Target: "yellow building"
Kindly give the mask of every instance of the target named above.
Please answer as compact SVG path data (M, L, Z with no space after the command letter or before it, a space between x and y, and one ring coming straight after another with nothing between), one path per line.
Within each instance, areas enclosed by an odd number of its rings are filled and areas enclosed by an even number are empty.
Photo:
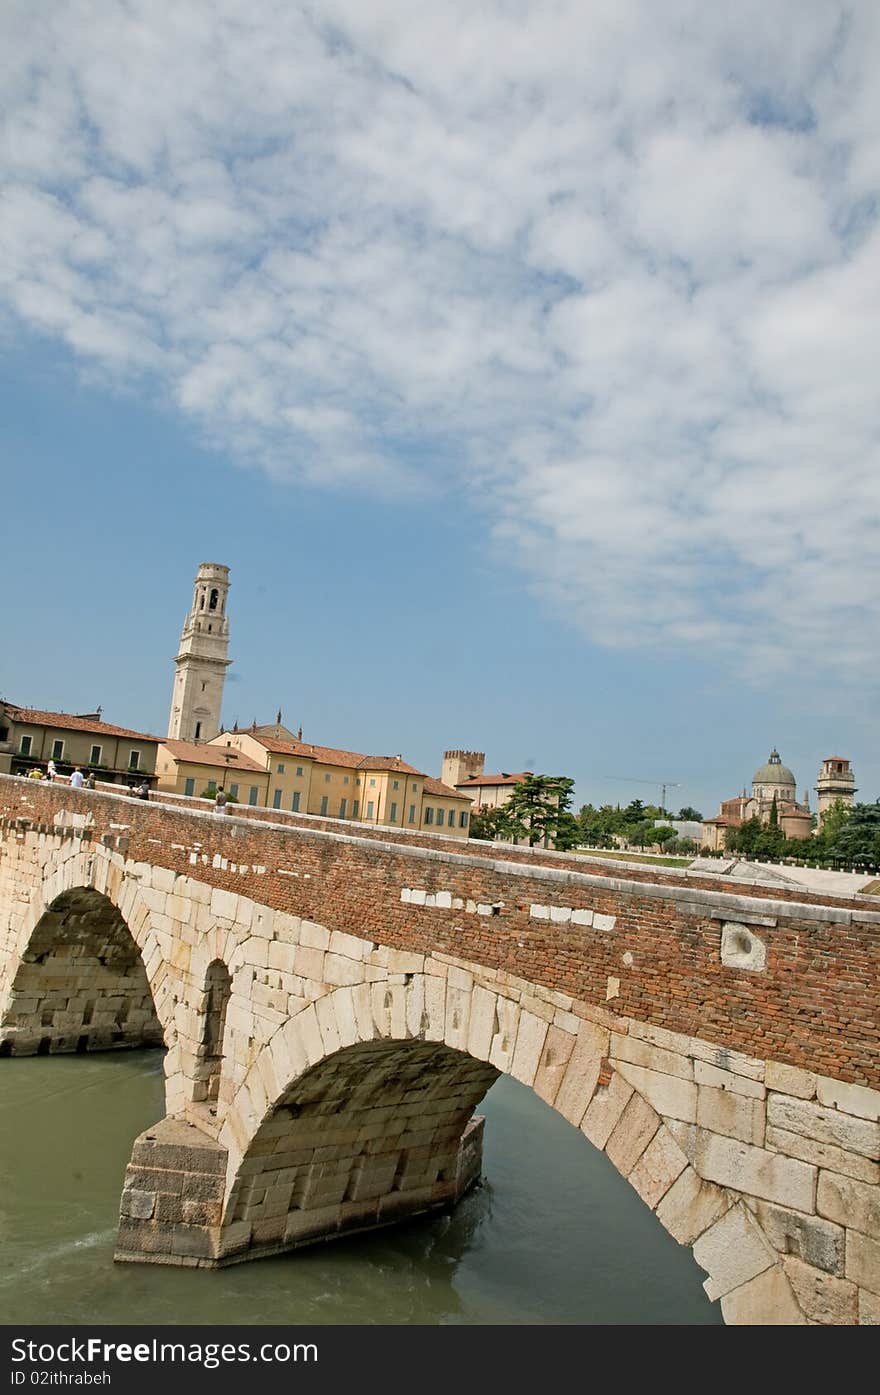
M145 779L152 785L155 777L159 737L102 722L99 710L91 714L71 714L26 708L0 700L0 771L15 774L28 774L36 768L44 770L52 759L59 774L70 774L77 766L85 773L90 770L103 782L127 784Z
M222 752L212 745L166 739L159 744L157 763L158 789L193 797L212 797L221 784L229 796L240 804L265 807L269 775L264 764L259 764L237 749L224 747Z
M303 742L278 724L272 726L222 732L199 751L239 751L268 775L267 806L276 809L418 831L440 832L459 838L469 837L470 798L408 764L399 756L375 756Z

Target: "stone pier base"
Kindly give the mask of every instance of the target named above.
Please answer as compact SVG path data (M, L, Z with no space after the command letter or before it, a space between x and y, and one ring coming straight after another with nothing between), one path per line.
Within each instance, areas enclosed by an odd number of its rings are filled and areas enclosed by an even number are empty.
M193 1124L177 1118L165 1118L137 1138L125 1176L115 1261L206 1267L216 1267L280 1253L362 1231L381 1228L426 1212L451 1208L481 1177L484 1117L471 1117L460 1139L454 1175L425 1187L391 1191L366 1199L343 1199L332 1205L292 1208L285 1217L282 1239L262 1240L256 1225L244 1219L222 1224L228 1150Z

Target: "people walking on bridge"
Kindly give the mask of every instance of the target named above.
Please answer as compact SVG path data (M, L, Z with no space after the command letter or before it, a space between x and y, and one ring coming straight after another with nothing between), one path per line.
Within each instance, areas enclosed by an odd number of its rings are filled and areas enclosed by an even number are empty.
M54 759L50 759L48 763L46 777L49 781L53 781L56 777L58 773L57 769L55 765Z
M222 785L218 787L215 796L215 808L218 813L227 813L229 808L228 803L228 797Z
M85 778L80 768L76 766L70 777L70 786L73 788L79 789L83 787L85 780Z
M135 796L140 799L145 801L149 799L149 783L145 778L138 787L134 791Z
M94 790L96 786L96 784L94 772L90 771L85 778L84 784L84 788Z
M45 778L42 770L39 766L35 766L29 773L28 778L41 780Z

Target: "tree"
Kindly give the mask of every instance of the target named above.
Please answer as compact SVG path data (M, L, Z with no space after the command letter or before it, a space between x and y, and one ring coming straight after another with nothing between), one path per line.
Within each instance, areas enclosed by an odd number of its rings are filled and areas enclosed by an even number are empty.
M703 816L698 810L690 806L684 806L679 811L677 817L679 821L691 821L702 822Z
M506 823L503 807L488 807L472 812L470 817L469 836L473 838L493 841L500 837L505 835Z
M565 777L544 775L531 775L514 785L510 799L500 808L504 818L504 834L514 840L526 839L530 847L542 843L547 847L560 833L565 840L572 836L571 825L574 821L569 811L574 781Z
M669 826L655 826L651 831L654 843L663 846L671 840L675 839L675 830Z
M859 803L853 805L849 817L839 831L829 850L831 856L854 865L861 864L871 866L880 866L880 799L872 804Z

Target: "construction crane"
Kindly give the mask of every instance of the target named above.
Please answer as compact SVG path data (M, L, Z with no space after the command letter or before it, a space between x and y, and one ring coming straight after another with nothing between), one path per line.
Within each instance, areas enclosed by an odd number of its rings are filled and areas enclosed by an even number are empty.
M661 789L661 801L660 808L666 811L666 793L668 788L680 788L679 782L638 779L631 779L624 777L611 776L602 778L633 784L631 783L637 783L648 784Z

